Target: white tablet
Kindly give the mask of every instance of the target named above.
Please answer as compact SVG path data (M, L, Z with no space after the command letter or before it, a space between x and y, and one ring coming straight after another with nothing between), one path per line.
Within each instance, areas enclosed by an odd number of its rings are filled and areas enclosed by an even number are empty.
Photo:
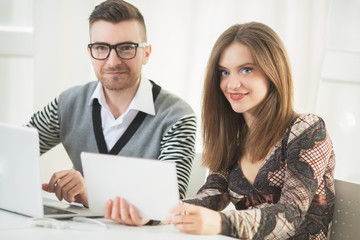
M146 218L156 220L164 220L169 214L169 209L179 203L179 195L176 171L176 164L172 162L167 162L151 159L134 158L115 155L81 152L81 158L90 211L104 214L105 205L109 199L113 199L117 196L126 199L127 202L135 206L140 216Z

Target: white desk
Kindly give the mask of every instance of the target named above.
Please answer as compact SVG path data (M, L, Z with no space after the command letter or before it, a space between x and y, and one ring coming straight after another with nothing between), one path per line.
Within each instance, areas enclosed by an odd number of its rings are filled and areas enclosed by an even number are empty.
M178 240L193 240L191 239L197 240L201 239L208 240L227 240L234 239L228 237L219 235L211 236L194 235L182 233L176 229L171 225L150 226L134 227L121 225L105 219L99 219L107 224L107 229L94 231L86 231L66 229L54 229L37 227L31 226L31 218L0 210L0 239L3 240L43 240L60 240L85 239L89 240L96 239L116 240L123 239L129 240L134 239Z

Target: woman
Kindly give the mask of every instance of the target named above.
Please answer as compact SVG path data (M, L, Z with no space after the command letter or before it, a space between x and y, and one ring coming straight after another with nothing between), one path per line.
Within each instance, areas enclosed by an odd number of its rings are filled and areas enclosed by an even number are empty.
M269 27L260 23L253 22L232 26L221 35L214 46L208 63L204 86L203 108L202 113L204 150L203 155L203 164L211 170L206 182L193 199L188 199L172 209L172 215L166 220L184 232L202 234L222 234L243 239L326 239L332 219L335 193L333 176L335 163L332 143L321 118L313 114L296 114L293 109L293 83L288 59L284 46L276 33ZM231 201L237 209L221 212L230 202Z

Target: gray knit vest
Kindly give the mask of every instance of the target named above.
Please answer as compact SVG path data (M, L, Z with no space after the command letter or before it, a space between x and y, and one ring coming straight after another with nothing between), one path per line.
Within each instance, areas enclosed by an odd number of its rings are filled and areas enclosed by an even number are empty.
M65 91L59 96L58 105L58 114L60 126L60 135L61 141L69 156L74 166L74 168L82 173L82 169L80 155L81 151L92 152L99 152L96 141L93 128L92 111L92 104L88 104L92 95L96 87L98 82L94 81L82 86L76 86ZM155 115L147 115L138 129L127 143L117 155L156 159L158 159L160 152L160 143L163 137L175 123L185 116L194 114L192 109L186 102L163 89L162 88L155 102Z

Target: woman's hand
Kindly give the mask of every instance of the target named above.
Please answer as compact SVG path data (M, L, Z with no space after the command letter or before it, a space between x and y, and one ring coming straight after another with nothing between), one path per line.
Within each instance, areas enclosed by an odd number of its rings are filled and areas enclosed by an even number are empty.
M141 218L138 214L135 207L132 205L127 206L126 200L123 198L117 197L113 200L110 199L107 203L105 207L105 218L115 221L122 224L136 226L140 226L145 225L148 221L149 223L149 219Z
M219 212L213 210L198 206L190 204L185 203L181 203L171 209L170 213L175 214L167 218L166 222L174 224L176 228L183 232L195 234L202 234L213 235L221 233L221 216Z

